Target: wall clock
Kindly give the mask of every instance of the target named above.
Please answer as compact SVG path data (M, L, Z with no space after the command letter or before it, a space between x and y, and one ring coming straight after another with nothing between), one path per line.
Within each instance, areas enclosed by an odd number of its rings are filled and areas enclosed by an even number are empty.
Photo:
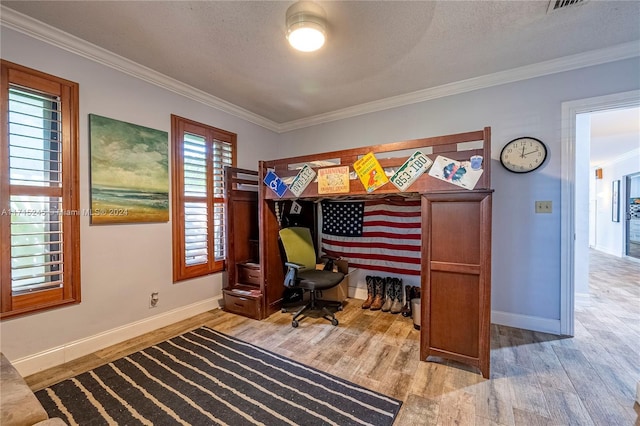
M527 173L538 169L544 162L547 156L547 149L543 142L533 137L519 137L507 143L502 150L500 156L500 163L508 170L515 173Z

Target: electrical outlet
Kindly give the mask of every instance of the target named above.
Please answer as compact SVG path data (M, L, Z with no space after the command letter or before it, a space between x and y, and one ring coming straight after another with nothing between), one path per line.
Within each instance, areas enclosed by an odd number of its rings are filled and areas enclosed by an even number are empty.
M150 296L149 303L149 308L153 308L157 307L159 300L159 293L157 292L152 292Z
M536 201L535 204L535 212L538 213L552 213L552 201Z

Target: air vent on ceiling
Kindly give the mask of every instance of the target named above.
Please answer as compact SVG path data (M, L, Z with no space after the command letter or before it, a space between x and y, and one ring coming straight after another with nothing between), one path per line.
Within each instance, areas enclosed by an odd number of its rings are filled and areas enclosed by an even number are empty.
M550 0L548 8L547 13L550 13L562 9L583 4L589 1L587 0Z

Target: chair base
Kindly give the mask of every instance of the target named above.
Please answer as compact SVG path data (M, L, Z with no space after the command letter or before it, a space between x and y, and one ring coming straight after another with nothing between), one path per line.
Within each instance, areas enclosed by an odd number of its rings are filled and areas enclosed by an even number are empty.
M337 312L342 310L342 303L333 301L325 301L316 298L315 291L310 291L310 297L306 304L301 305L297 305L297 310L293 312L292 325L294 328L298 327L299 323L298 319L302 316L315 316L307 314L320 314L325 319L331 322L332 325L337 326L339 323L334 314L329 308L335 308ZM283 307L281 312L288 312L290 307Z

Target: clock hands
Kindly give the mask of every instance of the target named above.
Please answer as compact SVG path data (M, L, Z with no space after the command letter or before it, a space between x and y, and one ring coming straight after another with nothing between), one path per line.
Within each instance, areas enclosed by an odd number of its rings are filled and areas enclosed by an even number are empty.
M522 149L521 158L524 158L525 155L524 150L525 152L525 147L523 143Z
M523 152L522 157L524 157L530 154L538 152L540 152L536 149L537 150L526 153Z

